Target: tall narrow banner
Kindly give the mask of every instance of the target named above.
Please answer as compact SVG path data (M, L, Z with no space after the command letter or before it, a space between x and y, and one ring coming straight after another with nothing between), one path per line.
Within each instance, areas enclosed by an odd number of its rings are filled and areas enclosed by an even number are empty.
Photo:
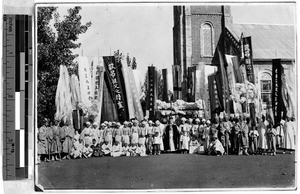
M194 77L196 77L195 88L195 99L196 101L200 99L204 100L204 95L206 91L205 88L205 64L202 62L200 62L197 66L196 72L196 76Z
M94 98L94 96L96 84L96 78L98 63L98 57L94 57L91 62L90 64L91 78L91 91L93 95L93 100Z
M134 107L134 113L135 117L139 120L142 120L143 118L143 112L140 100L140 94L138 92L137 85L134 78L134 73L132 69L133 68L128 68L128 72L129 76L128 77L132 94L131 93Z
M79 63L78 68L80 84L80 88L81 100L83 104L87 107L90 107L91 105L91 99L93 99L93 95L91 89L91 78L90 69L87 57L79 57L78 61Z
M283 110L282 91L281 87L282 87L281 75L282 75L283 68L281 64L281 59L273 59L272 62L272 105L274 118L274 122L275 126L279 125L281 120L281 111Z
M169 102L168 93L168 86L167 73L167 69L162 69L163 86L163 92L162 97L163 101L168 102Z
M95 87L94 98L97 102L98 100L98 109L99 111L97 116L95 120L100 124L101 120L102 111L103 97L103 92L104 74L104 67L102 66L97 66L97 68L95 80Z
M188 81L187 79L188 83L187 85L188 97L188 102L195 102L195 91L196 87L195 89L196 83L196 66L192 67L188 67Z
M129 119L128 118L126 106L126 101L123 89L121 80L122 76L119 70L118 63L116 63L115 58L114 56L105 56L107 57L103 57L105 70L107 72L108 78L108 87L111 87L111 92L112 90L113 97L112 97L116 107L118 114L119 122L123 122Z
M222 96L223 102L224 110L226 113L230 113L230 109L229 94L228 79L227 74L225 69L225 65L224 61L223 56L219 49L218 48L218 52L220 64L221 79L222 81Z
M172 66L173 70L173 86L174 100L181 99L181 93L182 95L181 90L182 92L181 84L182 80L181 79L181 66L177 65L174 65Z
M234 71L234 75L235 77L236 83L243 83L244 81L243 73L242 72L240 68L240 65L238 57L236 57L236 56L232 58L232 62Z
M114 121L118 120L118 115L116 107L113 100L113 95L109 88L111 86L107 85L109 84L109 77L107 72L104 72L103 92L103 99L102 108L101 112L102 112L101 118L101 122L108 121Z
M236 56L229 55L225 55L226 60L227 64L227 68L228 82L229 87L231 95L232 94L236 93L235 92L235 84L236 82L234 73L234 69L232 59ZM233 101L232 102L232 106L230 108L230 113L235 113L236 109L237 109L237 105L235 104L238 104Z
M291 117L295 117L296 107L295 108L296 99L295 90L296 92L295 83L296 78L295 75L296 71L295 70L295 65L293 62L286 71L285 69L282 73L282 98L287 111L286 116Z
M156 105L157 93L157 75L156 68L152 66L150 67L148 67L148 77L147 92L148 90L147 97L147 106L146 110L150 111L149 112L149 118L150 120L154 120L155 114Z
M217 88L216 80L215 78L216 74L213 74L208 76L208 85L209 95L210 111L211 116L216 110L220 104Z
M253 67L253 61L252 48L251 37L244 37L243 40L243 44L244 60L246 72L247 80L252 83L255 84L255 79Z

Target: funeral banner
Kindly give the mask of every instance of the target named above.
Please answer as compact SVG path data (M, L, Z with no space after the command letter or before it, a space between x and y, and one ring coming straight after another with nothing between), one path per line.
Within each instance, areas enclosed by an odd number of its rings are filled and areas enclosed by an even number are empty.
M162 69L163 86L163 89L162 100L166 102L169 102L168 93L168 86L167 73L167 69Z
M200 62L197 66L196 72L196 76L195 91L195 99L196 101L200 99L204 100L204 96L206 92L205 87L205 64L202 62Z
M109 57L103 57L105 70L107 72L108 78L108 87L110 87L112 92L113 98L114 103L115 103L118 114L119 121L122 122L128 120L127 107L125 89L123 86L124 83L122 73L119 66L120 64L115 61L115 57L111 56L107 56Z
M97 102L98 100L98 105L99 111L96 119L95 120L100 123L101 121L102 110L103 96L103 92L104 74L104 67L102 66L97 66L97 68L95 80L95 87L94 98Z
M90 65L89 65L87 57L79 57L79 66L78 64L79 71L78 69L80 84L80 88L81 100L83 104L87 107L90 107L91 105L91 101L93 98L91 83L91 78Z
M188 94L187 99L188 97L188 102L194 102L195 100L195 93L196 77L196 68L195 66L193 67L188 67L188 79L187 88Z
M149 119L152 120L156 118L154 118L155 116L156 103L157 95L157 75L156 68L152 66L151 66L149 67L148 68L148 76L147 99L147 103L146 108L149 112Z
M272 104L275 126L279 125L281 120L281 111L283 111L282 90L281 88L282 86L281 76L282 74L283 68L281 64L281 59L273 59L272 62Z
M254 84L255 84L254 78L253 61L252 48L251 37L244 37L243 40L243 47L244 57L244 61L246 72L246 76L248 81Z
M135 114L133 102L132 93L130 85L129 78L130 77L128 71L129 71L128 69L132 67L130 65L129 67L127 61L123 60L122 63L123 68L123 72L125 84L126 94L127 98L128 110L129 117L130 119L135 117Z
M128 68L129 76L129 80L132 93L133 102L135 113L135 117L140 120L144 119L143 118L143 112L142 107L140 101L140 96L138 86L140 84L137 84L138 80L134 79L134 73L137 73L132 68Z
M232 62L234 71L234 75L235 77L236 83L243 83L244 81L241 69L240 70L240 65L238 57L237 58L236 56L232 58Z
M295 90L296 92L295 83L297 83L293 80L296 80L295 74L296 72L294 63L292 63L289 67L289 68L283 71L282 74L282 98L287 111L286 116L291 117L295 117L296 107L296 95Z
M228 81L227 72L226 74L224 59L223 61L223 56L218 48L218 52L220 64L219 68L221 75L220 74L221 79L221 83L222 91L221 93L222 95L220 99L223 99L223 107L225 112L228 113L230 112L229 94Z
M209 95L210 111L211 115L213 114L220 105L220 102L218 92L216 78L217 77L216 73L213 74L208 76L208 83Z
M173 65L173 86L174 98L175 100L180 99L181 99L181 90L182 92L181 84L182 80L181 82L181 66L177 65Z

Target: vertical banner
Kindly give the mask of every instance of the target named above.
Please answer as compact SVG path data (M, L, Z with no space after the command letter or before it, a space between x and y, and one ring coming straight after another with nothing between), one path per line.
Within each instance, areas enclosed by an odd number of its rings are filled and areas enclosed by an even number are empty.
M281 76L283 69L283 68L281 64L281 59L273 59L272 62L272 104L274 119L274 125L276 126L280 124L281 118L281 112L283 109L282 104L283 106L282 97L282 88L281 90L282 85Z
M295 69L295 65L293 62L287 70L283 70L282 75L282 97L284 104L286 108L286 116L293 117L295 117L296 108L295 101L296 96L295 91L296 91L295 84L297 82L293 81L296 80L295 73L296 73Z
M137 88L139 87L136 85L141 85L136 83L134 76L134 72L132 68L128 68L128 77L130 85L131 92L133 103L134 109L134 113L135 117L139 120L142 120L143 118L143 112L140 100L140 95Z
M128 80L133 78L131 76L130 78L129 69L130 68L132 67L130 65L129 67L127 61L123 60L125 61L122 61L123 68L123 72L125 84L126 93L127 97L128 110L129 118L134 118L135 116L135 112L133 99L132 95L131 82Z
M172 66L173 70L173 88L174 96L174 100L181 99L181 66L177 65L174 65Z
M109 77L107 74L107 72L104 72L103 92L103 99L102 108L101 112L102 112L101 118L101 122L108 121L114 121L118 120L118 115L116 107L113 100L113 93L110 88L109 81Z
M213 74L208 76L208 83L209 95L210 111L210 115L212 115L213 111L214 113L216 109L217 109L220 104L218 93L216 79L216 74Z
M105 56L107 57L103 57L105 70L107 72L108 78L108 83L109 81L108 87L110 87L112 92L112 97L117 109L119 121L123 122L129 119L128 118L126 106L126 102L121 81L121 77L118 65L115 60L115 57L111 56Z
M252 48L251 37L244 37L243 40L243 44L244 60L246 72L247 80L252 83L255 84L254 77L253 62Z
M155 116L156 103L157 95L157 75L156 68L152 66L149 66L148 69L148 77L147 92L148 90L147 97L147 108L145 109L149 110L149 119L152 120L156 118L154 118Z
M166 102L169 102L168 95L168 86L167 73L167 69L162 69L162 73L163 85L163 89L162 100Z
M97 66L97 68L95 80L95 87L94 98L97 102L98 100L98 111L99 111L97 116L95 120L100 124L101 120L102 111L103 97L103 92L104 74L104 67L102 66Z
M225 112L228 113L230 112L229 95L230 97L229 93L228 80L227 74L225 68L225 62L224 64L223 56L219 49L218 48L218 53L220 64L220 68L222 88L222 95L221 99L223 99L223 107Z
M196 101L200 99L204 100L204 95L206 91L205 88L205 64L202 62L200 62L197 66L196 72L195 91L195 99Z
M91 92L91 78L90 69L87 57L79 57L78 60L79 60L78 71L79 72L80 88L81 100L83 104L87 107L90 107L91 105L91 99L93 99L93 96Z
M196 68L195 66L193 67L188 67L188 77L187 82L188 80L187 87L188 94L187 98L188 102L195 102L195 94L196 72Z
M232 56L232 62L234 71L234 75L235 77L236 83L243 83L244 81L243 73L242 72L240 68L238 57L234 56L233 58Z

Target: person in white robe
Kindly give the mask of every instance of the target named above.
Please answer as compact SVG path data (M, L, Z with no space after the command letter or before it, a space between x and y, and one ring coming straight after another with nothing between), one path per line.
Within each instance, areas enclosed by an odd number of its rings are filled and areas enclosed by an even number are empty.
M121 142L119 141L115 141L115 142L112 148L111 153L110 153L112 157L118 157L122 155L122 149Z
M285 153L285 151L289 150L289 153L292 154L292 150L295 150L295 126L292 121L291 123L291 118L289 117L287 117L286 121L283 127L284 139L284 144L283 148L286 150L282 153Z
M83 139L84 143L90 145L91 145L92 141L92 135L91 128L91 124L88 120L88 122L86 122L86 126L81 133L81 137L79 138Z

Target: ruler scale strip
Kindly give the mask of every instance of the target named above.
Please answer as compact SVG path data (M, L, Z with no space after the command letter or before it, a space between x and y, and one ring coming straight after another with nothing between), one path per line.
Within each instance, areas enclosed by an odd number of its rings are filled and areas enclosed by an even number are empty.
M31 16L25 15L4 15L3 20L3 75L4 79L3 104L3 138L4 142L3 163L3 180L10 180L28 178L28 133L32 124L32 94L33 88L32 75L32 33Z

